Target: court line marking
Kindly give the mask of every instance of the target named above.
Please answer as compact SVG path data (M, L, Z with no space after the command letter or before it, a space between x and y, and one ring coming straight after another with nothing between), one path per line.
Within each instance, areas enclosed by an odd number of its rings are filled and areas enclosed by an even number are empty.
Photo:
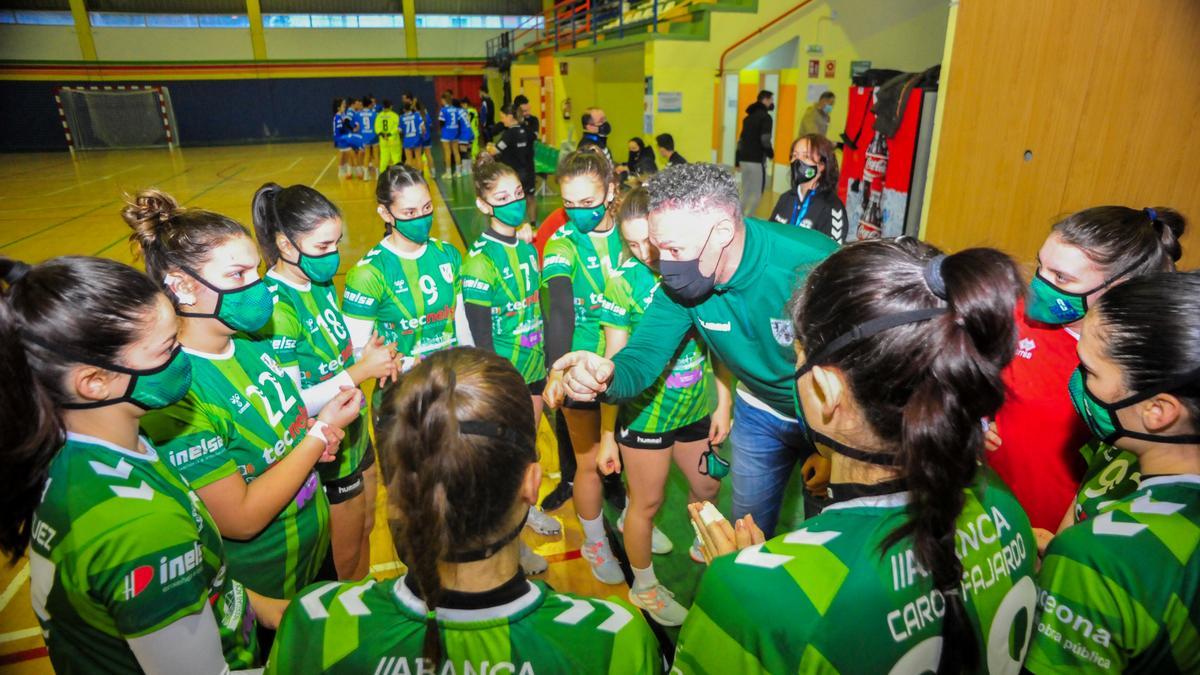
M182 202L182 205L190 204L191 202L237 176L248 167L242 166L236 171L222 178L216 182L190 197L186 200ZM99 256L121 242L128 240L129 235L123 235L107 245L92 255Z
M320 182L328 170L340 156L334 154L329 161L318 175L314 182L309 186L315 188Z
M101 181L110 179L115 176L135 170L142 167L142 164L138 164L120 171L115 172L108 175L71 185L52 192L46 193L41 196L46 197L53 196L76 188L80 186Z
M45 227L13 240L4 243L0 243L0 250L31 238L53 229L82 218L104 208L118 204L119 202L115 200L101 204L75 216L70 217L64 220Z
M0 633L0 644L38 636L43 632L40 626L26 629L4 633Z
M30 574L29 562L25 562L0 596L0 613L4 610L18 591L29 578Z

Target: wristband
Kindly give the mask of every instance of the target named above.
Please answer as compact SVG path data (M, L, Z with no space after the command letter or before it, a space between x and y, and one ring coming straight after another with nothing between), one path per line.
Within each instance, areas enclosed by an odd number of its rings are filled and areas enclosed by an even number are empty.
M329 442L323 431L330 425L318 419L313 426L313 427L308 430L308 436L317 438L327 445Z

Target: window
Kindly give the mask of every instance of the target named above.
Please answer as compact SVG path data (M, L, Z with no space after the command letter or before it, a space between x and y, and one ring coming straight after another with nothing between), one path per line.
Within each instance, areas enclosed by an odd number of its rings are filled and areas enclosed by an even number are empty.
M248 28L249 22L247 15L210 15L202 14L197 16L200 28Z
M150 14L146 16L146 26L154 28L194 28L198 27L198 20L195 15L185 14Z
M92 26L101 27L145 27L146 23L146 16L141 14L110 12L91 12L89 16L90 20Z
M271 28L404 28L404 23L402 14L264 14L263 19L264 27ZM455 28L500 30L505 29L529 29L543 26L544 20L541 15L526 16L472 15L420 14L416 16L416 26L420 28L443 29Z
M172 14L144 14L117 12L90 12L89 17L91 25L96 27L145 28L246 28L249 24L247 15ZM71 14L67 13L69 20Z
M70 11L25 11L17 10L4 12L9 17L4 17L0 22L28 25L73 25L73 19Z

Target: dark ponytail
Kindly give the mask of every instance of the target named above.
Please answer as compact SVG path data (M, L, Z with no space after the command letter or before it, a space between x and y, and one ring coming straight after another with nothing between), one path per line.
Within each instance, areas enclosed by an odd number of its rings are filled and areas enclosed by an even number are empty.
M1103 343L1109 356L1120 365L1127 390L1132 393L1162 389L1164 384L1179 382L1165 390L1178 398L1188 411L1195 430L1200 431L1200 344L1200 272L1183 273L1158 273L1135 278L1113 287L1100 298L1095 309L1104 334Z
M23 555L29 543L33 513L41 498L51 461L65 439L57 407L76 398L68 386L68 372L75 363L60 354L60 350L101 362L117 362L124 347L137 340L162 291L150 279L130 266L106 259L83 257L60 257L33 266L0 257L0 276L7 287L0 291L0 389L0 409L5 410L6 422L0 425L0 457L5 468L0 484L0 551L15 559Z
M512 529L526 513L517 496L526 468L536 460L532 406L522 378L509 361L493 353L471 348L457 348L438 352L422 361L386 394L378 424L380 463L392 510L391 527L398 554L407 564L417 592L429 609L422 656L436 664L445 656L434 612L444 592L437 564L454 552L480 549ZM463 433L460 426L467 421L492 425L506 430L511 440Z
M378 176L376 188L376 199L378 204L389 208L397 193L416 185L428 186L420 171L405 164L394 164ZM385 225L385 236L390 235L392 231L392 223L388 221Z
M1121 206L1097 206L1074 213L1055 224L1052 229L1064 242L1082 249L1087 256L1105 269L1105 275L1118 274L1131 277L1161 271L1175 271L1175 264L1182 255L1181 239L1186 228L1186 221L1180 213L1168 207L1153 207L1138 209Z
M911 238L854 243L838 250L812 272L792 311L797 337L808 354L818 354L827 343L870 320L907 311L946 307L948 312L928 320L902 325L856 341L825 356L818 365L834 365L843 372L871 430L889 447L897 448L895 465L910 494L908 518L882 543L885 550L911 537L916 558L931 575L935 588L944 595L943 644L938 673L955 673L973 670L981 656L961 592L963 567L955 548L956 522L980 462L983 434L979 420L994 413L1004 400L1001 371L1014 355L1014 307L1022 286L1018 272L1009 256L991 249L971 249L943 258L932 288L925 271L939 251Z
M254 195L252 203L252 217L259 246L269 265L274 265L280 258L276 235L281 233L295 244L302 236L329 220L342 217L339 209L319 191L305 185L294 185L284 188L274 182L264 184Z

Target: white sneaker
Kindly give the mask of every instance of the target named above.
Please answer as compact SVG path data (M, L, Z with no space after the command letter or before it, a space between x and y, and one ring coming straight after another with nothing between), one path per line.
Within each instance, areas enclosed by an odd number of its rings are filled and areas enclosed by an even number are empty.
M592 543L585 541L581 550L582 556L589 564L592 572L596 579L606 584L620 584L625 581L624 576L612 552L607 539L602 539Z
M529 509L529 513L526 525L535 532L541 535L548 536L553 536L561 534L562 530L561 523L556 519L546 514L538 508L531 506Z
M367 168L363 172L362 178L364 181L368 181L372 180L372 173L371 169Z
M645 589L637 589L631 588L628 595L629 601L634 605L648 612L657 623L666 626L678 626L682 624L689 610L674 600L674 594L660 583Z
M521 542L519 556L521 569L526 576L532 576L546 572L548 568L548 561L543 557L532 550L523 542Z
M695 562L702 564L706 562L701 546L701 543L699 539L695 539L692 545L689 549L689 557Z
M665 555L673 551L673 544L667 535L658 529L657 526L652 526L651 548L653 554ZM626 510L623 510L618 520L618 530L624 535L624 526L626 514Z
M453 178L454 177L452 172L447 170L443 173L442 178L444 180L449 180Z

